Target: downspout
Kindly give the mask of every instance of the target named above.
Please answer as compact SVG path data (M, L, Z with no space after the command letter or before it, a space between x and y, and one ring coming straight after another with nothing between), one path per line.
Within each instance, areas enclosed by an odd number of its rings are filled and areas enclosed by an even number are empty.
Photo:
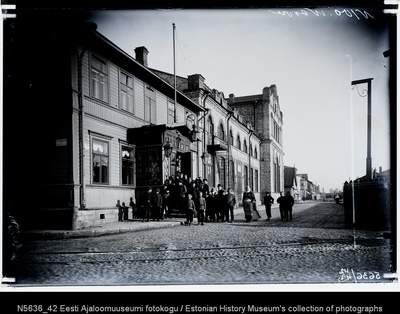
M203 153L205 159L206 149L206 119L205 117L208 115L209 111L210 110L206 110L206 112L203 117L204 119L203 128ZM204 158L203 169L203 179L207 178L206 177L206 167L205 160ZM207 91L208 92L204 98L203 101L203 105L204 109L206 109L205 106L207 97L211 94Z
M251 136L255 133L254 132L253 130L250 130L249 139L248 153L249 155L249 167L248 171L249 171L248 175L248 179L247 186L250 186L250 180L251 164L251 154L250 150L251 144L250 140Z
M233 115L234 114L230 111L228 112L227 125L227 133L228 137L227 146L227 165L228 185L229 188L229 184L230 168L230 138L229 125L229 121ZM231 187L232 189L234 188L232 187Z
M79 115L79 153L80 175L80 209L82 210L86 208L86 191L85 181L84 150L84 115L83 92L83 80L82 76L83 58L88 48L84 47L78 56L78 93Z

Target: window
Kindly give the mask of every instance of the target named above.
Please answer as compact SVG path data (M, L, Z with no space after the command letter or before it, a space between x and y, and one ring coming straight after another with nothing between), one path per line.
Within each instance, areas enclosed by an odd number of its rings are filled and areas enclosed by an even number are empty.
M92 165L93 183L108 184L109 182L109 143L105 141L97 139L92 139Z
M211 145L212 143L213 145L213 141L214 127L213 123L210 116L207 121L206 132L207 130L206 136L207 134L207 144Z
M173 101L168 101L168 111L167 124L172 124L176 122L175 113L175 105Z
M221 157L220 156L218 160L219 174L219 183L223 186L221 187L226 188L226 184L225 177L226 179L225 164L225 158Z
M120 103L121 109L127 111L131 113L134 113L134 107L133 86L133 78L127 74L126 74L122 72L120 74Z
M245 186L249 185L248 176L248 167L246 166L244 166L244 182Z
M258 154L257 147L256 146L254 152L254 156L257 160L258 158Z
M254 182L253 177L253 168L250 168L250 180L249 182L250 188L253 192L254 191L254 187L253 180Z
M274 186L275 192L279 192L280 190L280 167L279 160L280 159L276 158L274 164L274 171L275 179Z
M108 70L107 63L96 56L92 55L91 60L91 96L98 99L103 101L108 102Z
M255 192L259 192L258 181L258 175L259 177L258 173L258 170L255 170Z
M224 129L222 123L219 125L218 132L218 136L221 140L225 140L225 136Z
M154 123L155 123L155 115L156 117L155 108L155 91L149 87L147 87L145 91L145 115L144 119L149 122Z
M240 151L241 147L241 142L239 134L237 137L237 147Z
M134 149L130 147L126 146L122 146L121 151L121 165L122 169L121 170L121 174L122 178L121 179L122 185L134 185Z
M229 144L232 145L233 145L233 136L232 129L230 129L229 140Z
M235 186L235 172L234 163L231 159L229 162L229 168L228 181L229 187L233 189Z
M250 141L249 152L250 156L253 157L253 150L251 142Z
M244 140L243 149L244 152L247 153L247 144L246 140Z

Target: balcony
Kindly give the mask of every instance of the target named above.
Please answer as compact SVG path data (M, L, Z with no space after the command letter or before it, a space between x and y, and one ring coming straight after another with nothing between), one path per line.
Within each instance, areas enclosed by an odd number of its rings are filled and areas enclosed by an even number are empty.
M219 151L226 151L228 150L228 146L227 142L219 137L214 135L212 138L212 142L207 145L207 150L209 153L213 153Z

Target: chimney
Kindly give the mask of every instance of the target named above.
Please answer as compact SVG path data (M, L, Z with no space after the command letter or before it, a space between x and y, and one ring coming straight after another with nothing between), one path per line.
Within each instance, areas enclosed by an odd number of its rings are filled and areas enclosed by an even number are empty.
M146 67L148 67L148 54L149 52L146 47L142 46L140 47L135 48L135 52L136 56L135 59L140 63Z
M188 89L191 90L204 89L205 85L204 83L205 79L201 74L194 74L188 76Z

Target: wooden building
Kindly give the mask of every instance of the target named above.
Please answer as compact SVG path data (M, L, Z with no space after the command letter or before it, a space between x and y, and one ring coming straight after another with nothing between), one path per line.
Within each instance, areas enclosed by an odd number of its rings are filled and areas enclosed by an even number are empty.
M4 76L7 82L4 99L5 137L4 149L7 153L4 158L5 175L4 209L13 212L19 220L23 229L77 229L117 221L117 199L128 204L131 197L135 200L142 189L148 186L162 186L165 177L180 171L191 173L193 169L193 154L197 154L198 143L186 118L190 115L197 116L204 112L203 108L156 75L144 65L145 60L136 60L98 32L94 23L81 23L79 16L75 19L62 14L41 16L37 13L31 15L21 12L17 21L6 23L5 31L9 44L5 49L7 60ZM140 55L146 57L145 47L140 47ZM173 150L166 155L167 148Z

